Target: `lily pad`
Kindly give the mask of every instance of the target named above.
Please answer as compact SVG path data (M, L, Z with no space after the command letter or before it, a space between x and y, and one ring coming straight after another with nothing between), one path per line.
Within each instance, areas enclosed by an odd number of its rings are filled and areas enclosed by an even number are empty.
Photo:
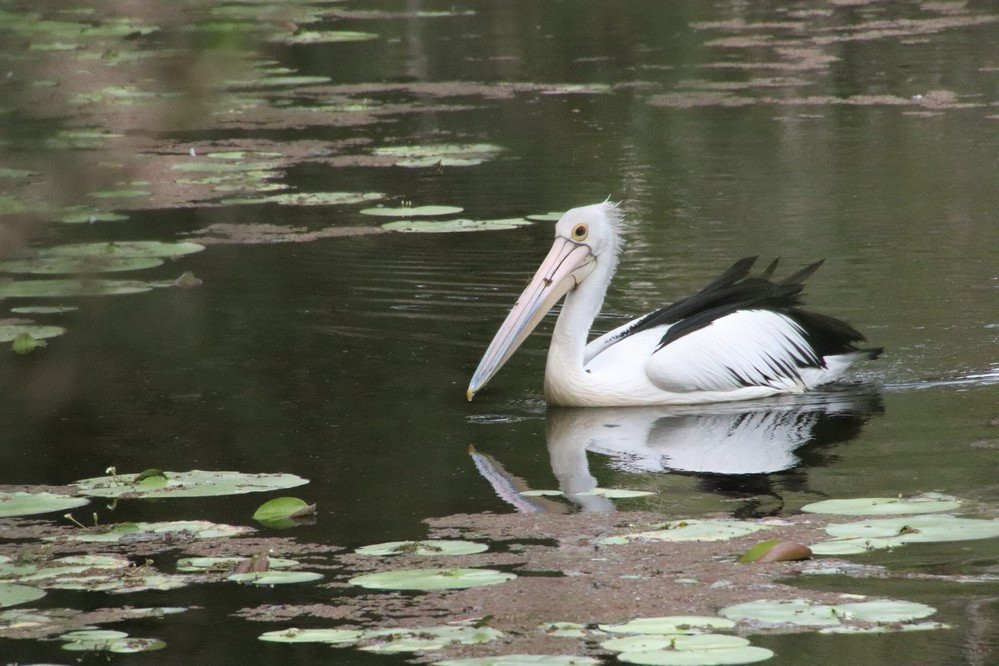
M84 479L74 483L80 494L90 496L144 498L179 497L195 497L229 495L284 489L306 484L309 480L290 474L252 474L230 471L211 471L194 470L186 472L167 472L167 485L152 487L134 484L137 474L128 474Z
M37 600L45 595L45 591L34 587L16 584L0 583L0 608L26 603Z
M62 540L94 542L147 541L154 540L184 538L192 539L230 537L253 532L254 528L213 523L208 521L186 521L122 523L113 525L101 531L90 531L74 534L46 537L47 541Z
M311 582L322 579L323 575L315 572L299 571L268 571L259 572L235 573L227 577L227 580L242 583L252 584L261 586L268 585L300 583L307 582Z
M129 633L112 630L92 629L90 630L81 630L69 632L57 636L57 639L71 641L102 640L107 640L128 637Z
M959 508L962 502L951 496L934 493L925 493L914 497L835 499L804 505L801 510L805 512L842 515L873 515L914 514L950 511Z
M506 219L482 220L458 219L442 221L434 220L401 220L383 224L381 228L386 230L407 233L444 233L505 230L512 229L532 224L522 218L508 218Z
M873 519L859 522L831 525L826 528L826 533L839 538L811 545L813 553L825 555L857 554L872 550L897 547L910 543L925 542L939 542L984 539L999 536L999 520L960 518L950 514L930 514L898 518Z
M936 612L933 607L912 602L888 600L879 600L833 605L821 604L805 599L786 600L761 600L724 607L718 612L725 617L739 621L748 621L758 625L771 626L787 625L820 627L841 625L845 621L853 621L877 623L895 623L924 618Z
M656 493L648 491L596 487L586 491L575 493L577 495L593 495L602 496L611 499L619 499L634 498L654 495Z
M332 644L356 642L363 635L361 631L341 629L306 629L290 628L290 629L265 632L258 637L259 640L274 642L297 643L327 643Z
M599 666L602 662L598 659L582 656L560 655L508 654L495 656L448 660L434 662L432 666Z
M291 527L298 524L295 519L315 514L316 505L310 505L298 498L292 497L279 497L264 503L253 513L253 519L268 527L279 528Z
M128 215L118 213L97 211L86 209L76 209L72 210L65 210L56 221L69 224L75 224L118 221L123 221L129 219Z
M572 638L582 638L588 635L586 625L572 622L551 622L540 626L541 631L550 636Z
M151 282L111 280L86 278L80 279L31 280L0 281L0 297L25 298L70 297L115 295L141 293L151 290L157 285Z
M179 559L176 564L177 571L186 572L232 572L247 558L237 557L189 557ZM268 557L268 570L275 569L287 569L299 565L298 560Z
M0 271L10 273L59 274L71 274L126 271L152 268L162 264L163 260L156 257L106 255L83 255L75 256L39 257L27 259L11 260L0 262Z
M222 199L221 204L228 205L270 204L306 206L345 205L363 203L383 198L385 194L376 192L294 192L251 197Z
M602 648L617 652L630 652L656 650L698 650L740 647L751 644L748 640L741 637L729 635L705 633L706 634L675 634L630 636L610 639L599 643Z
M888 625L866 626L844 625L823 628L817 633L826 634L867 634L939 630L952 628L949 624L932 621L925 621L923 622L894 624Z
M684 520L670 521L662 525L661 529L605 538L598 541L599 545L617 545L636 540L653 541L717 541L726 540L746 535L767 528L767 525L742 521L721 519L715 520L706 520L690 519Z
M427 590L461 588L498 584L516 578L515 574L489 569L431 568L429 569L405 569L360 575L349 580L351 584L371 589L416 590Z
M90 502L86 498L63 495L46 492L9 492L0 492L0 517L22 516L39 514L58 511L64 511L82 506Z
M656 650L633 652L625 652L618 655L618 660L627 663L640 664L652 666L715 666L731 664L742 664L758 662L774 657L774 652L768 649L760 647L746 645L741 647L695 650Z
M0 562L0 581L37 584L43 587L51 587L50 583L57 579L64 581L70 579L75 574L93 574L95 570L117 570L129 568L133 565L127 558L107 555L76 555L38 561L16 562Z
M527 215L526 219L533 221L539 221L543 222L550 221L558 221L565 212L549 212L542 214L535 214Z
M424 556L463 555L483 552L489 549L486 544L467 541L453 540L425 540L423 541L406 541L388 542L360 547L354 551L360 554L384 556L410 554Z
M679 615L671 616L637 618L622 624L610 625L599 625L599 629L606 632L615 633L640 634L660 634L669 635L698 633L706 629L726 629L735 628L735 621L721 617L709 616L688 616Z
M101 651L124 654L153 651L165 648L167 643L158 639L126 637L128 638L106 639L78 640L65 643L61 649L73 651Z
M320 31L311 31L304 30L291 33L280 34L271 37L267 41L294 45L301 44L332 43L367 41L379 38L378 34L369 32L336 30Z
M456 206L438 205L423 205L421 206L399 207L375 207L363 209L359 213L367 215L389 217L430 217L452 215L462 212L464 209Z
M363 639L377 641L360 649L367 651L387 653L437 650L454 643L467 644L480 644L499 639L504 635L501 631L487 627L478 627L467 625L446 625L434 627L398 628L369 631L364 633Z
M540 489L536 490L530 490L519 492L520 495L529 497L538 496L563 496L564 492L560 490L548 489Z
M173 242L151 241L118 241L114 242L82 243L61 245L45 248L39 251L38 258L56 257L134 257L175 258L204 250L204 246L187 241Z
M60 314L78 310L78 308L73 306L23 306L11 308L11 312L17 314Z

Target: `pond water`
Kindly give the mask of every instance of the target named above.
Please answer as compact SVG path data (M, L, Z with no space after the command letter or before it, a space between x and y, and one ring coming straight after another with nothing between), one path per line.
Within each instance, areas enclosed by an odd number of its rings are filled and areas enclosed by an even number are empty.
M790 515L817 499L942 492L995 510L999 426L999 190L996 171L999 69L996 7L984 2L561 2L181 3L180 9L52 2L0 1L0 255L70 243L147 240L205 242L207 249L143 270L106 274L111 279L169 281L190 270L203 284L118 295L4 299L0 316L65 327L67 332L27 355L0 352L0 484L60 485L116 468L296 473L312 482L289 492L319 507L315 523L279 535L346 547L425 536L424 518L458 513L640 509L694 517L715 511L746 517ZM390 219L360 213L373 205L451 205L472 221L518 218L605 200L621 201L626 220L623 256L596 326L601 331L697 289L741 256L781 257L784 272L825 257L805 294L813 309L850 321L886 353L852 372L849 381L810 398L690 409L547 410L541 392L549 319L472 404L463 393L481 353L549 246L551 221L476 233L378 233ZM998 650L996 586L838 580L851 592L891 595L936 606L952 631L885 636L766 636L757 642L778 653L769 663L908 663L988 663ZM230 613L265 603L326 603L343 592L304 585L260 590L214 586L135 594L120 604L204 606L143 630L167 641L167 649L130 659L160 663L330 659L327 647L262 645L254 637L278 625L248 622ZM262 496L97 504L103 522L196 519L246 524ZM921 546L864 560L920 573L996 573L995 540ZM578 490L595 485L657 491L648 499L531 502L517 495L518 488ZM0 639L4 661L68 661L55 642ZM382 193L338 205L295 205L251 200L284 193ZM110 603L101 593L54 591L42 606L92 609ZM335 652L345 662L403 663L405 657ZM63 314L19 314L12 309L40 304L77 307ZM128 219L72 224L59 219L113 212ZM444 152L378 149L444 145ZM255 225L281 225L283 239Z

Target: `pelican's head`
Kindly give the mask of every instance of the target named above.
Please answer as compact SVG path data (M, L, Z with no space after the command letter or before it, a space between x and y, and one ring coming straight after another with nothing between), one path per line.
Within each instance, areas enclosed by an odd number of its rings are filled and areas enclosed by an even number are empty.
M499 370L533 330L544 316L563 296L577 287L601 264L612 271L616 258L619 239L620 214L617 205L607 202L570 209L562 215L555 227L555 240L547 256L497 332L482 358L468 386L466 397L470 400Z

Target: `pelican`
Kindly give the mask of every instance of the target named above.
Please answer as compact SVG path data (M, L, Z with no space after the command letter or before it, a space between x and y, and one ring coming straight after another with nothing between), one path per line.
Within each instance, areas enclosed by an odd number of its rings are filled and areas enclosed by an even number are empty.
M587 342L589 330L600 308L617 264L621 229L621 214L617 204L606 202L567 210L556 223L554 245L490 343L470 381L466 395L470 401L500 369L553 306L566 297L553 331L547 359L544 386L546 400L553 405L597 407L709 403L759 398L784 393L801 393L837 379L857 360L877 358L882 349L861 349L853 345L865 337L844 321L800 309L802 284L822 263L818 261L779 281L772 281L776 260L758 276L748 275L756 257L741 259L695 295L662 307Z

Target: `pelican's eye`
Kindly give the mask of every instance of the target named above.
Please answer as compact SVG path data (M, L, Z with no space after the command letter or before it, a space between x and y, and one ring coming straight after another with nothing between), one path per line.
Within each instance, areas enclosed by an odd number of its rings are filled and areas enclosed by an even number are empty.
M572 240L580 242L586 239L588 234L588 226L585 224L578 224L572 229L571 234Z

